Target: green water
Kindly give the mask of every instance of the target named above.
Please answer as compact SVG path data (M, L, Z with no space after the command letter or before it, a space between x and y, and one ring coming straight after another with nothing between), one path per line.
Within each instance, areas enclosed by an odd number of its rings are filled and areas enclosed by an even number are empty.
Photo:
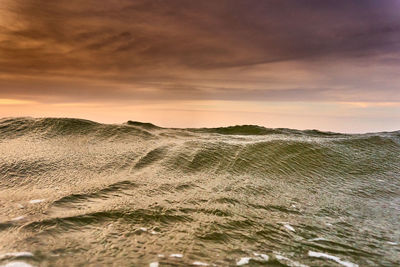
M400 264L400 132L353 135L284 129L269 129L257 126L239 126L209 129L167 129L148 124L131 121L121 125L107 125L79 119L45 119L15 118L0 120L0 266L101 266L218 266L381 266L395 266Z

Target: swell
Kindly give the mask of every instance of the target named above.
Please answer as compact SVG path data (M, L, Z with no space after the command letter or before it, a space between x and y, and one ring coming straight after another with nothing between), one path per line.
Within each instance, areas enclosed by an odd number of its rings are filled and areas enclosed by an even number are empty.
M400 152L400 144L389 138L381 138L371 137L360 140L335 139L322 142L299 140L274 140L243 144L233 144L221 142L215 143L204 143L188 142L171 152L164 164L171 169L177 169L187 172L207 172L241 174L249 174L267 176L311 177L315 179L328 176L335 178L353 175L378 175L387 172L400 172L400 160L398 156Z
M279 134L302 135L325 137L338 136L346 136L345 134L329 132L324 132L316 130L304 130L304 131L292 129L284 128L266 128L261 126L253 125L235 125L237 126L219 127L215 128L211 128L189 129L194 132L213 133L221 134L226 135L262 135Z
M28 134L34 134L63 135L81 134L81 135L97 133L98 137L105 135L113 135L119 133L136 133L140 137L151 136L153 131L161 130L168 128L163 128L150 123L146 123L135 121L129 121L123 124L103 124L88 120L71 118L40 118L21 117L17 118L6 118L0 119L0 137L6 137L10 138ZM269 135L274 134L298 136L337 138L341 137L366 138L378 139L379 137L390 136L400 139L400 132L388 132L368 134L346 134L330 132L325 132L317 130L299 130L284 128L267 128L262 126L252 125L238 125L234 126L211 128L205 128L171 129L182 134L180 130L184 130L195 133L213 133L223 135Z
M202 129L164 129L149 123L143 123L130 121L121 125L108 125L80 119L52 118L35 119L31 118L0 119L0 140L9 140L23 136L34 137L29 144L36 144L35 138L44 138L75 137L62 143L50 144L54 146L68 146L68 142L81 140L83 145L87 147L89 139L93 143L108 144L104 141L114 141L120 144L115 153L102 154L108 152L101 150L98 158L105 159L101 161L90 160L82 169L90 168L94 171L102 171L131 168L137 170L147 168L166 168L170 170L191 173L203 172L237 174L248 174L273 177L302 177L304 181L311 179L315 181L329 176L335 179L348 179L355 176L380 175L400 172L400 132L350 135L309 130L304 131L285 129L270 129L258 126L250 125ZM0 174L10 177L26 177L35 172L41 173L61 169L71 159L59 157L56 163L54 159L33 157L33 159L22 159L15 161L0 161ZM148 148L121 153L121 148L133 141L138 143L150 140L156 140ZM74 164L80 164L79 156ZM192 134L182 135L185 131Z
M0 120L0 138L15 138L28 135L31 136L50 138L68 136L89 136L102 140L112 138L118 138L132 136L144 138L148 138L152 136L151 132L146 131L145 127L138 127L130 124L114 125L102 124L88 120L68 118L41 118L37 119L31 118L12 118L10 119L4 119Z

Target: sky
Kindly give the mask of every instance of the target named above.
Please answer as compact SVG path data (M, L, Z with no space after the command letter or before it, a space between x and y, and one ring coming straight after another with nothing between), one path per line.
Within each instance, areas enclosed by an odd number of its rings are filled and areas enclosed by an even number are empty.
M243 124L255 124L265 126L355 133L400 130L400 0L206 0L198 1L176 0L0 0L0 117L30 116L35 117L75 117L110 123L119 123L129 120L145 121L168 127L210 127Z

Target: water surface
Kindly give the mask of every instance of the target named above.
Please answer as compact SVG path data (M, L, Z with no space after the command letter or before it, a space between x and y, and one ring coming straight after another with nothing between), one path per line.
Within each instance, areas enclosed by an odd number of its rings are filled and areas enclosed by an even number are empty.
M15 118L0 120L0 265L17 266L89 266L112 265L119 266L235 266L394 266L400 264L400 132L353 135L283 129L271 129L255 126L242 126L208 129L167 129L144 123L130 122L120 125L109 125L75 119L50 119Z

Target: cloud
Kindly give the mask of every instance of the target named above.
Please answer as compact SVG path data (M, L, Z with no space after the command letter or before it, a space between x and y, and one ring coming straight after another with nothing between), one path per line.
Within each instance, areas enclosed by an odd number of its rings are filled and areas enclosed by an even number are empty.
M386 66L399 67L400 45L400 17L398 2L393 0L382 1L362 0L341 1L333 0L271 0L267 1L249 0L196 1L174 0L167 1L151 0L60 0L56 1L36 0L3 0L0 12L0 71L0 96L5 98L18 97L58 102L99 100L154 99L224 99L309 100L344 100L361 101L385 100L399 84L399 79L394 71L382 72ZM297 68L302 68L302 73L298 73ZM395 92L396 102L400 98Z

